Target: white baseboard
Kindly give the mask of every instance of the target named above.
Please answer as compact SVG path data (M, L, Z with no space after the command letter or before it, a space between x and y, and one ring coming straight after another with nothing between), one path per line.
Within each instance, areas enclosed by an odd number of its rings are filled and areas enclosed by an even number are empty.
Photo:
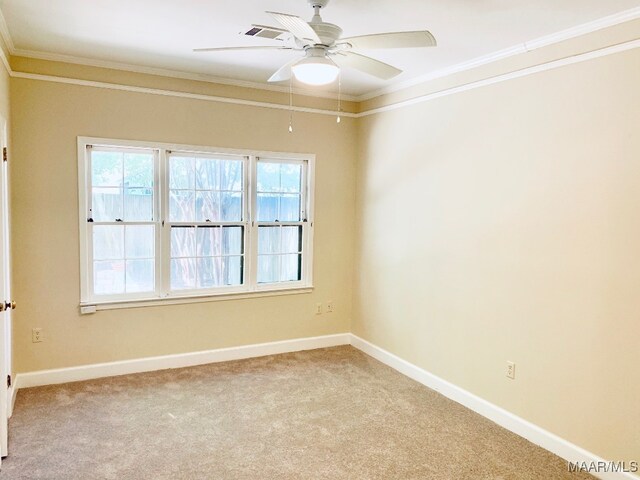
M537 426L433 374L404 360L397 356L351 333L351 345L388 366L485 417L497 424L568 461L581 464L596 465L600 462L610 463L590 452L561 438L556 435ZM589 472L602 480L639 480L640 478L631 473L617 472Z
M350 344L350 333L303 338L204 351L145 358L57 369L45 370L17 374L15 379L14 394L18 389L39 386L87 380L106 377L159 370L177 368L278 354Z
M497 424L570 462L592 464L606 461L596 455L581 448L433 374L359 337L349 333L338 334L289 340L204 351L88 365L66 368L20 373L16 375L10 407L12 411L18 389L23 388L79 381L143 372L184 367L306 350L352 344L356 348L405 375L434 390L489 419ZM615 472L597 473L591 472L598 478L605 480L640 480L640 478L630 473Z

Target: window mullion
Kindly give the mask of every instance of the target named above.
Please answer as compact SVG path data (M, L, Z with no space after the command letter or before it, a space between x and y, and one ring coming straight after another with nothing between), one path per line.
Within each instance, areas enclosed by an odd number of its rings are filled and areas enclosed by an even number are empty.
M313 254L313 226L314 220L313 216L314 208L313 201L314 183L314 164L306 161L303 165L304 178L302 183L303 197L301 201L305 211L302 228L302 261L301 265L302 271L302 279L305 284L311 284L312 280Z
M243 204L242 220L244 224L243 234L242 255L242 270L241 275L243 288L246 290L252 288L251 276L254 267L254 263L251 252L251 247L252 243L251 238L252 234L251 221L251 212L252 214L250 187L250 174L251 156L245 156L243 161L242 194L242 206Z
M301 193L300 197L301 213L300 221L308 221L308 205L307 201L308 185L308 166L307 162L302 163Z
M164 274L162 264L162 197L162 182L162 153L161 149L156 149L154 155L154 194L153 217L155 227L154 231L155 235L154 237L155 245L154 256L155 282L154 289L156 296L162 297L162 279Z
M257 253L258 249L258 233L257 210L257 166L258 156L249 156L249 166L247 178L247 195L249 199L249 203L250 217L248 217L249 242L247 254L249 267L248 270L248 286L251 291L255 290L257 286L258 257Z
M159 295L162 297L168 297L170 290L170 257L171 235L171 229L168 223L169 203L169 177L168 173L169 153L166 149L161 149L160 154L159 181L158 183L160 203L159 228L159 248L160 252L159 257L160 270L159 283Z

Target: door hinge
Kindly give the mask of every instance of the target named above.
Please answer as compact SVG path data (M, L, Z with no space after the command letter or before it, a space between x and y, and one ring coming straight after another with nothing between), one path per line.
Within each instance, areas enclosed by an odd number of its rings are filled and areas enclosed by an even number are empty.
M7 375L7 387L11 387L12 383L11 375Z
M2 153L3 161L5 161L5 163L8 159L8 154L7 147L3 147Z

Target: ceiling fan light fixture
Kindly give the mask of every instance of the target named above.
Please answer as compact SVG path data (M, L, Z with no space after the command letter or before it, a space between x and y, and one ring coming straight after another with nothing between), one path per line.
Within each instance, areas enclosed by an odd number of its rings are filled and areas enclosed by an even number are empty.
M291 67L293 74L297 80L306 84L314 86L326 85L335 82L338 76L340 69L333 61L325 56L324 50L320 49L323 54L319 55L315 52L308 52L308 56L301 60Z

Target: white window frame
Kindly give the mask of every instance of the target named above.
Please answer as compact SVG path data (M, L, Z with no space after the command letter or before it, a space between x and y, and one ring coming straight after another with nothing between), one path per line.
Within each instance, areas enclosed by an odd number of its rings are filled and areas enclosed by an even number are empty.
M86 137L77 137L78 168L80 264L80 305L82 313L91 313L96 310L176 303L187 303L259 296L305 293L313 290L313 230L315 154L304 154L232 149L213 147ZM170 291L170 244L171 226L168 217L169 181L168 168L169 152L191 154L231 156L244 159L244 172L243 221L238 223L244 226L244 249L243 284L238 286L225 286L206 289ZM151 150L155 152L154 221L156 227L155 280L155 291L150 293L134 293L114 295L93 295L92 223L88 222L91 197L90 192L91 184L88 152L91 147ZM281 222L285 224L293 223L302 225L302 266L301 281L257 284L258 226L264 224L255 218L257 197L256 178L257 164L259 160L278 162L299 162L303 167L302 204L302 222Z

